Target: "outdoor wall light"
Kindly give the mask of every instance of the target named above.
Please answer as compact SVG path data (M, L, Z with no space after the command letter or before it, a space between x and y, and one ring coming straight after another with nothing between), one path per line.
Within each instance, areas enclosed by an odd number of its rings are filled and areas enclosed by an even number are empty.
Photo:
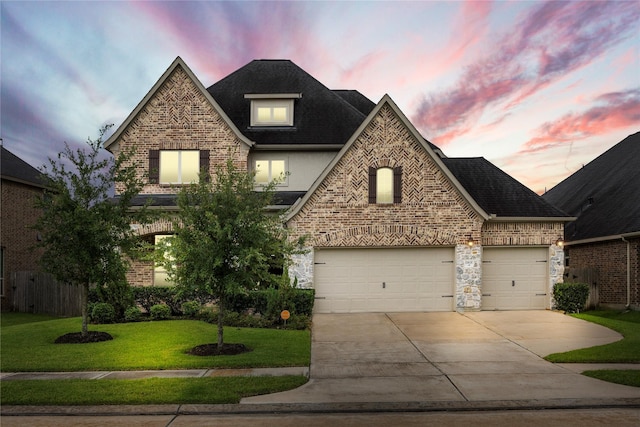
M470 234L467 242L467 244L470 248L471 247L474 245L474 241L472 236Z
M555 242L556 246L557 246L561 248L564 246L564 241L563 239L559 239Z

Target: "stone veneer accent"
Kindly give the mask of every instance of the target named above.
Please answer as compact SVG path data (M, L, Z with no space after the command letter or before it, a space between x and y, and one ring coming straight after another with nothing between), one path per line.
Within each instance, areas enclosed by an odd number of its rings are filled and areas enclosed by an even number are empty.
M456 310L461 311L467 311L480 310L482 297L481 293L482 279L482 247L478 245L471 246L465 245L457 245L455 249L455 258L456 270L455 274L456 280Z
M291 257L291 264L288 269L289 277L291 278L292 284L296 278L297 280L297 287L305 289L313 288L314 262L314 255L313 248L309 247L305 247L305 252L301 254L296 254Z
M550 306L551 310L555 308L555 301L553 297L553 288L556 283L562 283L564 278L564 250L556 245L551 245L549 248L549 284Z
M110 148L116 157L121 150L135 148L135 154L133 159L140 177L147 176L149 164L149 150L182 149L210 150L209 170L213 171L216 165L224 164L229 158L233 159L235 165L246 170L249 147L237 137L231 128L181 67L179 65L165 80ZM152 184L148 180L140 194L176 194L175 186ZM116 193L122 190L121 186L116 186Z

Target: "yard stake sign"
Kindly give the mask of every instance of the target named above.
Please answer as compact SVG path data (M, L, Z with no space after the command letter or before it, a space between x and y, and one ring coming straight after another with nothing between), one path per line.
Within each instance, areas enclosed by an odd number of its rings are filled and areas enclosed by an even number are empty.
M290 312L287 310L283 310L281 313L281 317L284 321L284 326L286 326L286 322L290 317Z

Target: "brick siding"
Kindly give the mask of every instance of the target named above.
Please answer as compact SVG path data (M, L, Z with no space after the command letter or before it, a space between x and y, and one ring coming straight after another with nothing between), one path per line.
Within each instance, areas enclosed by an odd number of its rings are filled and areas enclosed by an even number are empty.
M40 188L2 179L1 210L0 229L1 240L0 244L4 249L4 294L1 299L1 310L11 310L11 300L12 284L10 283L11 273L19 271L34 271L38 269L38 261L42 251L31 249L37 242L37 232L29 228L34 225L40 215L40 211L34 207L35 199L43 192Z
M327 176L320 186L298 213L287 222L294 235L307 235L311 237L310 246L326 247L433 246L464 244L470 235L479 240L482 219L466 202L438 167L435 162L389 106L383 106L378 115L369 124ZM402 202L398 204L368 204L368 167L392 167L403 166Z
M624 306L627 302L627 243L619 239L609 241L567 246L566 253L569 258L569 266L571 270L587 269L592 271L592 289L597 289L599 304L607 306ZM640 238L630 239L631 281L631 293L630 304L636 309L640 309Z

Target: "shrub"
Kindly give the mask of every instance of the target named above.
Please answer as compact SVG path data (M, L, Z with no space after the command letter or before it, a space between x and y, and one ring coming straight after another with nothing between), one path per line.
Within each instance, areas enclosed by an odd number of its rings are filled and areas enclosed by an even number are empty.
M109 323L113 323L116 319L116 312L114 308L111 304L107 303L94 303L90 313L90 317L93 322L102 324Z
M141 313L140 309L136 306L131 306L125 310L124 317L125 321L128 322L134 322L139 321L142 313Z
M589 285L582 283L558 283L554 285L553 294L556 304L555 309L562 310L568 313L574 313L579 312L584 309L589 293Z
M165 320L170 318L171 314L171 309L165 304L155 304L150 309L150 316L152 320Z
M191 318L195 318L199 313L201 309L201 304L197 301L188 301L183 303L181 307L182 313L186 316Z

